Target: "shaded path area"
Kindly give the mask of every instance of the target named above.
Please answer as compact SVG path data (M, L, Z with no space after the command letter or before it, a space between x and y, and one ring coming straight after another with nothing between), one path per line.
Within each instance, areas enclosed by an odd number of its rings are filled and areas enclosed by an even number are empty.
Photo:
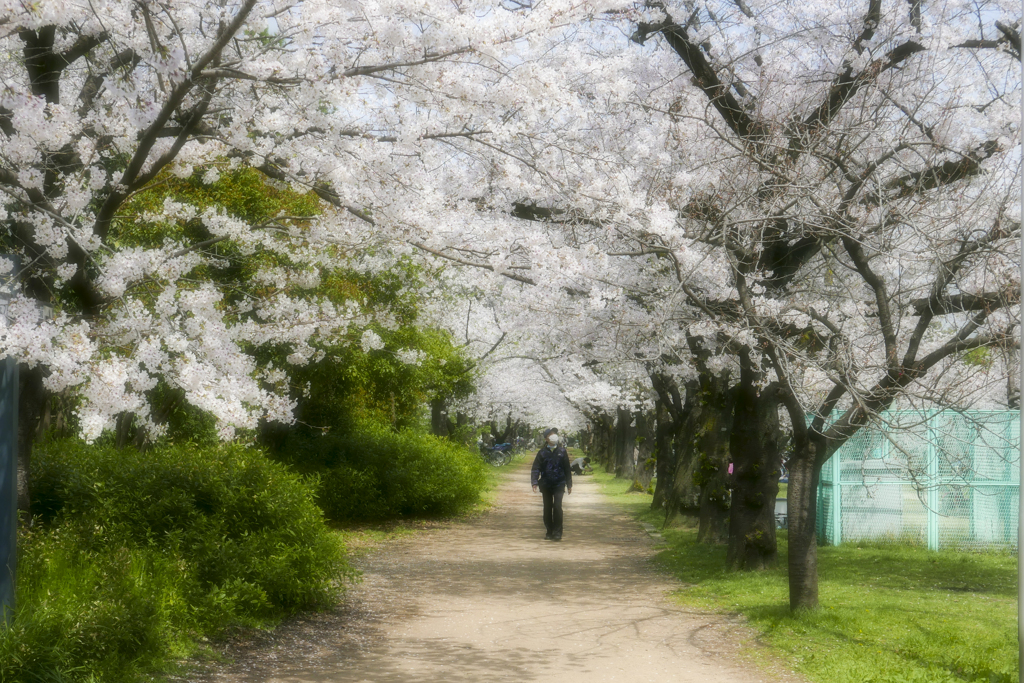
M726 617L686 611L666 599L674 583L651 568L652 543L638 524L601 497L592 479L579 476L572 495L565 497L565 538L559 543L544 540L540 495L530 491L528 465L520 463L500 487L496 507L477 519L415 534L363 559L364 581L350 590L343 605L335 611L291 622L256 642L234 644L224 654L234 662L187 679L207 683L409 683L505 681L578 683L635 682L689 682L754 683L780 680L737 660L736 654L746 633L742 625Z

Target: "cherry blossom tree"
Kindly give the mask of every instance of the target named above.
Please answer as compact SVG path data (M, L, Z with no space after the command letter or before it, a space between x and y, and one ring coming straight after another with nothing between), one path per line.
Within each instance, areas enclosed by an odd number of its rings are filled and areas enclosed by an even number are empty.
M656 36L680 57L709 105L704 123L733 150L679 213L691 235L715 247L729 260L734 294L723 300L712 292L696 292L693 302L722 322L723 342L740 346L749 385L771 383L788 412L795 440L790 469L790 595L793 608L817 605L813 501L820 467L853 433L910 392L950 401L949 371L959 376L961 389L979 374L958 359L973 348L1015 345L1019 209L1015 187L1019 186L1019 34L1012 16L1019 8L990 3L973 9L869 2L863 7L843 7L807 23L803 6L784 4L762 9L742 3L709 4L688 9L651 3L652 20L638 23L638 41Z
M441 254L544 289L545 302L569 298L637 301L637 327L651 325L649 359L675 358L685 369L697 357L688 340L698 340L711 378L727 370L739 381L750 434L733 441L741 451L743 439L772 441L773 402L782 401L793 433L790 551L791 604L795 608L817 605L813 498L820 466L843 442L889 407L924 400L962 407L992 391L992 373L963 358L974 349L992 347L1013 353L1016 321L1019 149L1018 8L993 2L970 6L867 3L808 14L805 4L785 3L763 8L724 3L650 4L608 19L632 24L646 65L629 64L640 84L601 99L598 87L582 81L575 86L603 104L585 129L600 162L614 158L632 174L594 173L574 178L580 193L519 201L514 215L544 223L546 230L514 230L512 239L478 244L475 263L467 233L463 256L438 248ZM564 135L559 145L580 155L588 136ZM765 499L773 486L754 477L751 497ZM597 123L615 117L629 136L616 136L614 127ZM674 70L663 60L667 53L680 61ZM590 41L594 54L607 44Z
M4 59L0 63L0 210L6 250L23 258L16 277L23 293L10 304L11 322L0 339L4 351L23 363L21 453L27 458L47 393L73 393L83 437L93 439L127 412L153 433L162 429L149 401L153 388L162 381L217 418L223 438L262 419L290 421L293 407L287 367L316 360L315 342L367 324L368 313L325 297L317 288L334 267L382 270L414 249L431 249L422 239L439 223L456 224L498 208L479 199L484 186L542 197L554 182L530 133L557 129L556 72L531 60L536 51L550 48L552 31L603 10L600 3L552 3L528 10L498 2L467 2L433 6L417 2L350 3L264 0L179 3L112 1L99 5L88 2L6 3L0 7ZM269 183L316 194L322 205L308 215L273 215L254 222L215 205L204 208L168 195L161 206L142 211L136 199L171 179L199 178L214 186L222 175L247 168L258 170ZM264 263L245 288L217 276L242 260ZM286 368L259 361L256 348L286 347ZM192 231L150 230L165 239L139 239L140 226L198 225Z

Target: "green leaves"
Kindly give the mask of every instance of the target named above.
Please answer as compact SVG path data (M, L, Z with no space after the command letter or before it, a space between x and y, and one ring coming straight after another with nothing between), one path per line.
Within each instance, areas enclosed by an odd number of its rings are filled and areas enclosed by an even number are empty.
M317 499L327 515L337 521L370 521L406 516L432 516L457 514L476 503L486 483L482 461L477 454L458 444L410 429L394 431L388 425L361 420L344 433L332 433L325 436L293 435L280 450L281 456L300 470L317 474Z
M135 681L145 672L193 651L200 636L216 634L233 625L263 626L292 611L330 605L352 575L337 537L325 527L310 484L255 449L233 446L196 447L192 444L157 448L145 453L64 440L43 442L34 453L33 485L38 505L37 524L22 535L17 619L12 629L0 632L0 683L45 680L78 681Z

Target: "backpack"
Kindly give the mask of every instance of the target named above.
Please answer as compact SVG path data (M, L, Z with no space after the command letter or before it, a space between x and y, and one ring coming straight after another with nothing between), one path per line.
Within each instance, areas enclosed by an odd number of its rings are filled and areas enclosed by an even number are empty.
M562 466L562 453L560 449L550 450L545 448L542 453L540 472L540 480L545 483L556 484L565 480L565 473Z

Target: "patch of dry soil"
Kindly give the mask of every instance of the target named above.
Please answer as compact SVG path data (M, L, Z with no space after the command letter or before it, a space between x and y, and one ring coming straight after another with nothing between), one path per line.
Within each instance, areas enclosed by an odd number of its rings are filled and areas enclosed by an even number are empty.
M561 542L544 541L540 496L530 490L528 470L521 464L499 489L496 508L470 521L442 526L393 543L359 561L365 580L351 589L339 609L289 622L273 633L229 645L224 653L232 663L189 675L187 680L204 683L473 683L488 681L583 683L689 683L693 682L750 683L782 680L744 663L737 655L750 634L736 619L680 609L667 598L674 582L651 567L652 542L636 523L602 497L590 477L578 477L572 494L564 497L565 535Z

